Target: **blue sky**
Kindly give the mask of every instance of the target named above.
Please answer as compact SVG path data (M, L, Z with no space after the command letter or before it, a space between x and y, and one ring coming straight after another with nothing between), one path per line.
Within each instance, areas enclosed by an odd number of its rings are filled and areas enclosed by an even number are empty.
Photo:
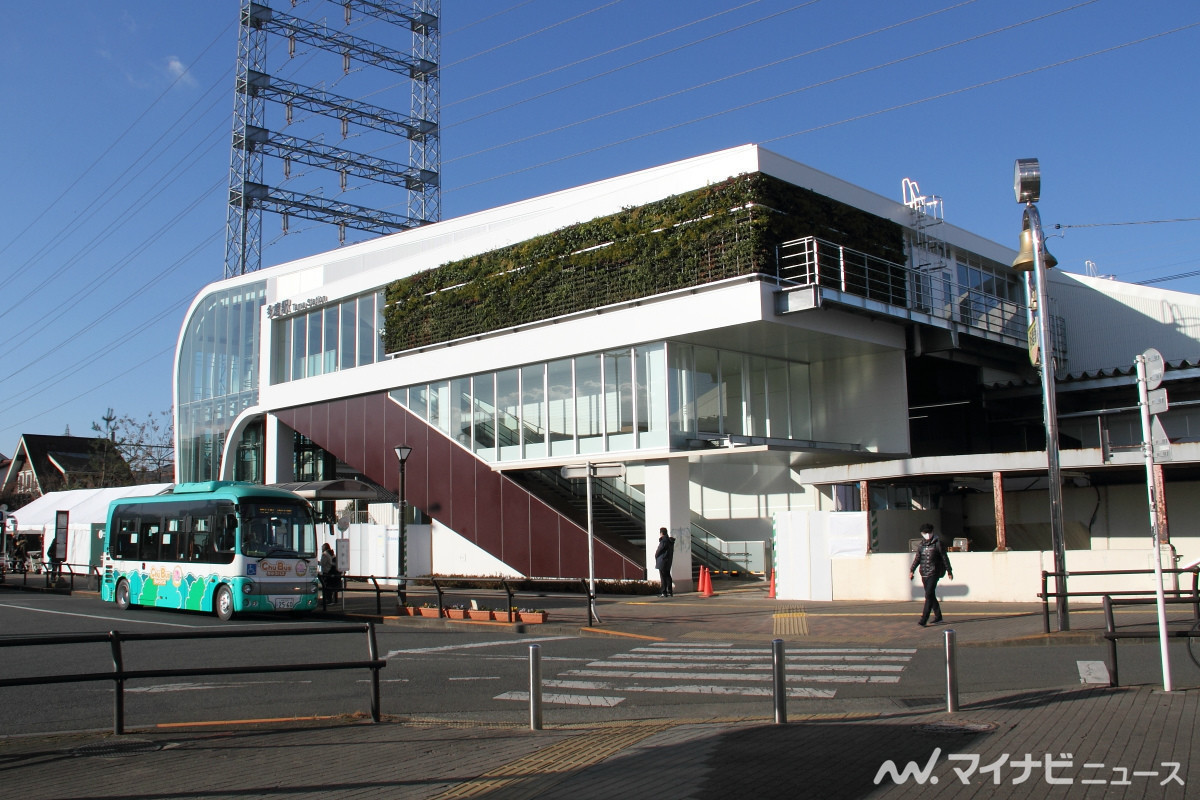
M899 201L904 177L942 198L947 221L1015 248L1022 217L1011 190L1014 159L1036 156L1043 169L1042 219L1052 235L1047 245L1066 271L1084 273L1090 260L1098 273L1133 282L1172 277L1161 288L1200 293L1200 265L1200 152L1196 145L1200 121L1200 4L1190 0L1013 3L1009 0L481 0L444 0L442 49L443 219L674 160L752 142ZM107 409L139 418L170 409L172 354L185 308L201 287L222 277L238 0L42 0L4 5L0 36L0 131L7 156L1 206L0 452L11 453L20 433L88 435ZM280 72L302 83L322 69L329 89L407 112L407 88L386 79L346 76L303 49ZM264 266L339 246L334 231L293 219L285 236L278 216L264 215ZM279 10L340 25L342 10L331 2L271 2ZM337 180L327 180L326 194L362 205L404 205L403 199L363 186L338 196ZM386 42L384 29L362 27L359 34ZM377 154L402 161L403 147Z

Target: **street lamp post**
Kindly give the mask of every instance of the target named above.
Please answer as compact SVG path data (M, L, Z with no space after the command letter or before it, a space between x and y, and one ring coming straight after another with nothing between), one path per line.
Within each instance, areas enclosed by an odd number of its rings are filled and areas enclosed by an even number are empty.
M407 569L406 514L407 507L405 485L405 466L412 449L410 446L402 445L394 448L399 464L398 508L399 514L399 525L397 571L397 590L398 600L401 605L406 601L405 593Z
M1018 159L1015 164L1014 193L1018 203L1024 204L1020 251L1012 267L1026 272L1026 297L1031 316L1031 334L1036 336L1042 386L1051 518L1051 533L1056 579L1056 617L1059 631L1069 631L1069 614L1066 590L1065 540L1055 385L1054 352L1048 301L1046 270L1058 263L1046 250L1040 217L1036 204L1040 197L1040 167L1037 159ZM1033 275L1032 291L1029 284L1029 273Z

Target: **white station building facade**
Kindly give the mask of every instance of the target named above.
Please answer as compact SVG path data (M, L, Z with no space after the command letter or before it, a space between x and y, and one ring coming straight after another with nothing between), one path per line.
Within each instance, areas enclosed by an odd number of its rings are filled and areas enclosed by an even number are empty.
M956 548L950 596L982 600L1033 600L1052 561L1041 384L1028 352L1025 275L1010 268L1016 251L949 224L933 197L890 200L755 146L742 146L448 220L213 283L194 299L178 339L175 380L177 481L233 479L330 486L351 478L379 487L375 498L341 501L335 488L323 495L351 547L354 574L494 575L656 580L652 554L660 527L676 537L675 580L690 587L694 566L775 576L780 598L905 600L921 593L908 579L909 544L924 521ZM1073 570L1149 567L1152 546L1133 357L1152 346L1163 353L1172 406L1161 418L1172 441L1170 458L1157 467L1174 564L1200 555L1193 471L1200 455L1190 409L1200 358L1200 297L1050 271L1068 565ZM621 477L593 478L592 566L582 480L563 478L563 466L620 465Z

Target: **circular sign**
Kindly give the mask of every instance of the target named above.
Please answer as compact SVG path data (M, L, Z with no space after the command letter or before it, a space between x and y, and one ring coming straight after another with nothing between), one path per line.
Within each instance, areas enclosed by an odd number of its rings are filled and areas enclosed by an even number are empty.
M1141 354L1145 364L1146 373L1147 389L1152 390L1158 388L1163 378L1165 366L1161 353L1154 348L1149 348Z

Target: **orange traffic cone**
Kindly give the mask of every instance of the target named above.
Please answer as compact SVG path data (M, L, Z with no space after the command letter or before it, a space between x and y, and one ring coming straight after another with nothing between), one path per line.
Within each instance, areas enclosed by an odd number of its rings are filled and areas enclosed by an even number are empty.
M701 584L700 588L702 597L712 597L713 593L711 579L711 574L707 567L702 567L701 570L700 580Z
M771 599L776 599L775 575L775 571L773 568L770 573L769 589L768 598Z

